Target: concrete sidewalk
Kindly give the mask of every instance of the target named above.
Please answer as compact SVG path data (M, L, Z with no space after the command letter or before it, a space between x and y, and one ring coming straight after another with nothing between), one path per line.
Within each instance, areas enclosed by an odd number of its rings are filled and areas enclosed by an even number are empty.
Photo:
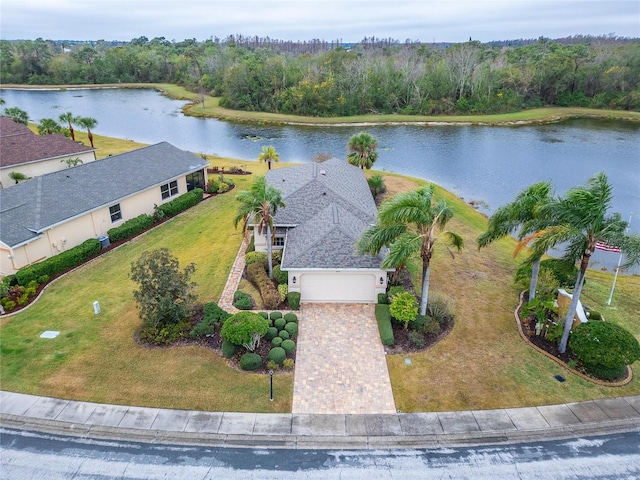
M269 414L189 411L136 407L79 402L0 391L0 427L60 434L87 438L132 441L151 443L201 445L226 447L310 449L377 449L449 447L467 445L505 444L608 434L640 430L640 396L634 396L559 405L478 411L444 412L430 412L410 414L331 415L313 414Z

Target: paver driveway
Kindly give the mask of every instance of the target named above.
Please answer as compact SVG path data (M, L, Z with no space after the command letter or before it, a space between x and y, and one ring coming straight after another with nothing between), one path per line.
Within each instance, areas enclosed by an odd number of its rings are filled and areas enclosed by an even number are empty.
M297 348L292 413L325 414L386 414L396 413L384 350L380 341L373 305L359 304L302 304L300 313L298 341Z

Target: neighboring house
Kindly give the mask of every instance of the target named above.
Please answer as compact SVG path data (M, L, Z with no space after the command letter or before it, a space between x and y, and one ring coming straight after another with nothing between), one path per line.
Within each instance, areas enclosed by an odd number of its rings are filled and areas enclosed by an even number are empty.
M300 292L302 302L376 303L378 293L385 293L387 285L387 270L380 269L383 256L359 255L356 250L356 244L363 232L375 222L377 208L362 170L342 160L332 159L322 163L313 162L299 166L270 170L266 176L267 182L280 190L285 207L278 209L275 218L275 240L274 247L283 249L281 268L288 272L290 292ZM266 251L266 237L257 235L254 242L257 251Z
M143 213L152 214L155 206L172 199L196 187L204 188L208 163L197 155L179 149L163 141L158 144L37 177L0 191L0 275L11 274L23 267L52 256L77 245L88 239L106 235L108 230Z
M28 177L33 177L68 168L66 161L78 159L84 164L96 160L94 148L85 146L66 138L63 134L37 135L26 126L15 122L10 117L0 116L0 188L8 188L16 183L8 176L12 172L19 172Z

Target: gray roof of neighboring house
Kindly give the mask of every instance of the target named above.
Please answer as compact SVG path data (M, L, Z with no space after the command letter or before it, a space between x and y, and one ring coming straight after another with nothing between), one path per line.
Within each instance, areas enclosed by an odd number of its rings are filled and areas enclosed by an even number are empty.
M48 159L77 155L95 151L94 147L88 147L73 141L61 134L37 135L26 126L15 122L10 117L0 116L0 169Z
M288 233L282 264L283 269L302 268L379 268L384 256L358 255L355 246L362 233L375 221L377 209L362 170L339 159L332 159L320 164L314 162L295 167L283 168L269 171L266 177L268 182L280 190L285 207L278 210L274 219L275 225L296 225Z
M0 191L0 241L11 248L34 239L44 230L72 218L114 203L134 194L207 167L208 163L192 153L181 150L166 142L163 142L126 153L40 176Z

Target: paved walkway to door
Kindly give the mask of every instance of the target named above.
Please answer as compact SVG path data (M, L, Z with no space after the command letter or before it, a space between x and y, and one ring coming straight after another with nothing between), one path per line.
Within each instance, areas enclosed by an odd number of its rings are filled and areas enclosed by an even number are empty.
M380 341L373 305L359 304L302 304L299 316L299 330L297 346L292 414L392 414L396 412L384 350Z

